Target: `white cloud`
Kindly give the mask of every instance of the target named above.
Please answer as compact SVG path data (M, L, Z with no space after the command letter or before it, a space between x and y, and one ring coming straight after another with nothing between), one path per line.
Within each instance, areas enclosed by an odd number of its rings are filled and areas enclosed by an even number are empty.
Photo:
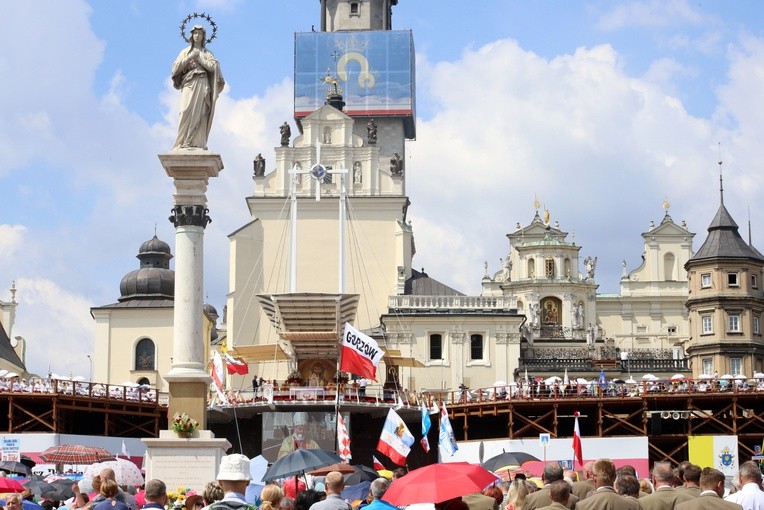
M686 0L650 0L646 1L633 1L619 4L601 16L598 25L600 29L610 31L619 30L626 27L647 27L660 28L685 24L694 25L700 25L707 21L706 16L694 7Z
M85 355L92 350L93 332L93 322L88 312L92 303L82 296L65 290L52 281L38 278L21 278L16 282L18 307L17 318L13 331L13 336L21 336L27 340L26 356L27 368L30 372L45 375L49 369L60 374L88 375L90 365Z
M25 227L21 225L14 225L0 224L0 262L5 258L9 258L17 256L21 252L20 248L23 241L23 237L26 231Z

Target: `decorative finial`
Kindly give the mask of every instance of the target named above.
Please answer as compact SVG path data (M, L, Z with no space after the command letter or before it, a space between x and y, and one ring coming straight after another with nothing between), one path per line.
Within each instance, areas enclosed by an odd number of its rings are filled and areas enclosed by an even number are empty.
M662 205L667 214L670 207L670 203L668 199L664 199L664 200Z
M484 260L484 277L488 277L488 261L486 260Z
M719 177L720 183L720 202L722 206L723 204L723 176L722 167L723 161L722 163L721 155L720 142L718 143L719 151L719 158L718 162L720 175Z
M17 290L15 285L15 281L12 281L12 284L10 289L11 295L11 302L16 304L15 297Z
M540 209L541 205L540 201L538 199L536 195L534 198L533 206L536 211L537 211Z

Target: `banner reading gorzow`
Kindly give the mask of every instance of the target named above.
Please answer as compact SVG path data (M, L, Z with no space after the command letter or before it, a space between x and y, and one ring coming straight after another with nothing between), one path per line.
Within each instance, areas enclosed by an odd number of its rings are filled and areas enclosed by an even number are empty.
M374 339L353 328L350 324L346 322L342 341L341 354L341 363L340 370L376 381L376 369L384 354Z

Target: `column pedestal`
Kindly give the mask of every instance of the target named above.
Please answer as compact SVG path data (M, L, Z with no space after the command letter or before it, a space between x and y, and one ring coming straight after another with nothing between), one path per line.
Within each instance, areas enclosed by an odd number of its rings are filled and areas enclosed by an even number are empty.
M191 438L179 438L175 431L160 431L160 438L147 438L142 440L147 447L146 462L146 480L157 478L165 482L169 490L179 487L185 487L193 489L198 493L202 492L206 483L216 479L217 473L221 458L232 445L225 439L216 439L210 431L202 430L197 430Z

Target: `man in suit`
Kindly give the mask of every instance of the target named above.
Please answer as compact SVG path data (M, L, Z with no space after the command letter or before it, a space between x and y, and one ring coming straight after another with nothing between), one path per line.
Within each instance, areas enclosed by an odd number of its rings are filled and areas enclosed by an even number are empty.
M543 507L538 510L567 510L567 506L571 493L570 483L565 480L558 480L551 484L549 490L549 495L552 502L550 505Z
M624 476L631 476L637 478L638 481L636 470L632 465L626 464L617 469L617 478ZM648 495L648 493L644 492L640 487L639 492L637 497L640 498L644 497Z
M522 510L536 510L551 505L552 501L549 495L551 484L557 481L564 481L562 467L556 463L549 463L543 467L542 479L544 483L544 487L527 496L523 505ZM566 506L570 510L574 510L578 499L576 496L571 495Z
M685 466L682 472L682 477L683 485L676 487L676 491L688 494L694 497L698 497L701 493L700 480L702 469L696 465L690 464Z
M616 476L616 471L614 463L610 459L602 458L594 462L592 469L593 480L596 488L595 493L580 501L577 505L577 510L639 510L639 504L635 500L625 498L616 493L613 486Z
M582 472L583 480L574 482L572 486L572 493L577 496L581 500L586 498L589 493L595 491L595 486L592 477L592 467L595 461L589 461L584 464Z
M739 504L726 501L721 498L724 492L725 475L719 470L707 467L702 470L699 481L701 492L699 496L688 501L681 503L676 506L676 510L740 510L743 508Z
M636 501L639 497L640 487L639 480L634 476L623 474L619 474L616 480L615 487L618 494L628 499L632 499Z
M673 469L666 463L661 463L654 466L652 474L652 481L655 488L653 493L639 499L639 504L642 510L672 510L678 504L694 498L691 495L676 491L673 486L675 477Z
M743 510L759 510L764 508L764 493L761 488L762 478L761 472L757 463L752 461L747 461L740 465L738 473L740 489L735 493L728 496L725 500L739 504L743 507Z

